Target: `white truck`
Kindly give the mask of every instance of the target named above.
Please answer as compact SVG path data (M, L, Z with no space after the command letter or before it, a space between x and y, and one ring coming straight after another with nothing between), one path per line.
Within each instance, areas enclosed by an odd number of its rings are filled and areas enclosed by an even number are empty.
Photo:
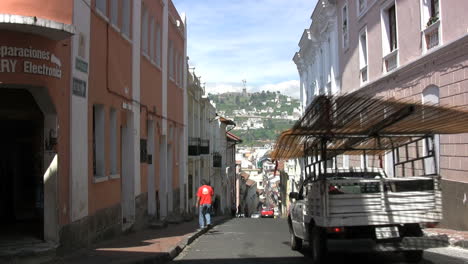
M296 250L302 247L302 241L308 241L311 249L314 263L321 263L327 254L328 240L335 239L341 240L340 245L347 241L355 246L359 244L370 250L385 250L402 251L409 262L417 262L422 259L423 249L433 246L427 243L434 242L424 237L421 227L438 224L442 218L442 203L439 171L437 167L439 152L439 134L449 134L468 133L468 111L460 108L431 105L394 99L384 99L356 92L351 94L337 95L317 95L293 127L280 135L270 156L272 160L301 159L303 172L298 192L291 192L289 196L291 202L288 213L291 247Z
M305 178L298 192L292 192L288 195L292 202L289 209L288 220L290 232L290 243L293 250L301 249L303 241L309 241L314 264L322 263L327 255L327 239L340 240L350 242L368 250L402 251L408 262L419 262L423 255L423 249L429 247L427 238L423 237L421 226L437 224L442 218L441 192L439 183L440 178L435 167L435 153L433 136L428 135L405 140L393 140L397 142L405 142L396 146L389 152L393 154L389 160L393 160L392 176L388 176L380 167L370 166L364 162L362 168L341 169L334 154L332 159L327 159L332 153L326 148L334 139L329 137L325 142L305 147ZM366 148L358 159L369 161L366 154L382 149ZM374 156L374 163L382 164L382 160ZM348 149L356 155L356 148ZM346 153L347 149L342 149L340 153Z

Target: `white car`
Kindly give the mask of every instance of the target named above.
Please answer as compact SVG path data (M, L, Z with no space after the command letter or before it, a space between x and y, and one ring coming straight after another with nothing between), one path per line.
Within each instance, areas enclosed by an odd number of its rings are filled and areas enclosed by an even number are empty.
M259 212L256 212L251 214L251 218L260 218L260 216L261 216Z

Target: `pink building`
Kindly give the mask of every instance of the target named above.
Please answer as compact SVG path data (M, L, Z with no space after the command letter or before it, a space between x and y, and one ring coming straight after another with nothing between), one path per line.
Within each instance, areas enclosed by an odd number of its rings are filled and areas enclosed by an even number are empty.
M46 246L55 245L65 249L86 246L94 242L145 226L151 218L164 219L188 211L187 192L187 116L185 107L187 100L187 36L185 15L179 13L171 0L152 1L148 0L1 0L0 7L0 147L0 242L13 242L16 248L47 242Z
M299 44L301 50L293 57L301 76L301 89L305 95L303 100L304 104L309 104L314 95L325 93L361 93L389 98L406 98L425 103L438 103L442 105L461 106L468 106L468 19L464 13L468 8L468 2L464 0L443 1L435 0L414 0L410 1L398 0L343 0L331 1L320 1L312 15L312 25L305 32ZM438 169L442 179L444 213L442 225L450 228L468 230L468 204L468 134L441 136L437 139ZM326 79L336 83L337 89L328 89ZM327 59L337 57L339 67L334 67L333 60ZM342 161L348 165L353 161ZM322 43L328 43L325 48Z

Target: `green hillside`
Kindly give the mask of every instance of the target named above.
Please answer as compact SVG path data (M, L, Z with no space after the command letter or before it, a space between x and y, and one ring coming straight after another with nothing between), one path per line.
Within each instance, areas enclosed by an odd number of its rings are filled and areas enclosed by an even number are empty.
M232 132L238 136L243 140L243 145L254 146L261 146L273 143L281 132L291 127L298 117L299 100L289 97L278 92L263 91L261 92L247 94L237 93L209 94L208 96L211 101L216 104L216 109L219 114L236 122L237 126ZM260 125L264 128L255 128ZM296 113L293 112L296 108Z

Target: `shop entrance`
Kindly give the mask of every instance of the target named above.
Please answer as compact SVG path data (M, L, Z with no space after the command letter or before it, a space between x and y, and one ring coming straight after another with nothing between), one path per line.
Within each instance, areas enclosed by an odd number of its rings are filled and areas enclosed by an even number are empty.
M30 92L26 90L2 88L0 92L0 190L0 235L0 242L22 240L30 238L44 240L44 185L43 181L44 169L43 163L44 159L44 116Z

